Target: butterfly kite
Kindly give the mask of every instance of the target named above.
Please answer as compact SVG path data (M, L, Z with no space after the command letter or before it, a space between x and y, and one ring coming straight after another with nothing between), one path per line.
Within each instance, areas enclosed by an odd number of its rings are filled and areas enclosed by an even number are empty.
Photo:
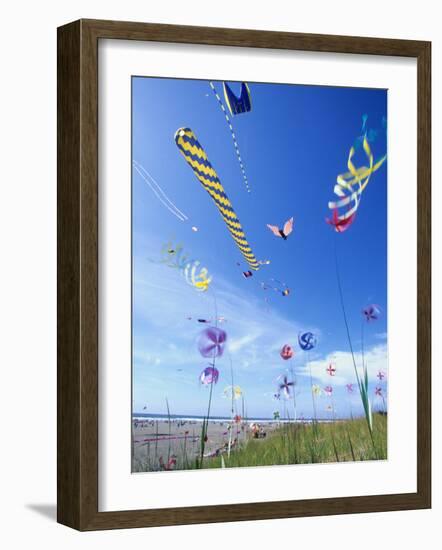
M267 226L273 234L277 237L281 237L284 239L282 240L287 240L288 236L292 233L293 229L294 219L293 217L288 220L285 223L282 229L277 226L273 225L267 224Z

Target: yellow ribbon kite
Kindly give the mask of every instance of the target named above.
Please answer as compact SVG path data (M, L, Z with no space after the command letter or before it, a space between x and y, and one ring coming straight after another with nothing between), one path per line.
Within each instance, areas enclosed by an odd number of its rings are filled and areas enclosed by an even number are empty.
M335 210L352 204L345 212L337 216L337 221L343 221L349 218L355 214L359 206L361 195L368 183L372 174L380 168L387 158L386 154L381 158L375 162L368 140L364 136L363 145L363 149L369 162L369 166L363 166L356 168L352 160L355 154L355 148L351 147L347 162L348 172L337 175L337 182L334 188L334 193L341 198L337 201L331 201L327 204L330 209Z

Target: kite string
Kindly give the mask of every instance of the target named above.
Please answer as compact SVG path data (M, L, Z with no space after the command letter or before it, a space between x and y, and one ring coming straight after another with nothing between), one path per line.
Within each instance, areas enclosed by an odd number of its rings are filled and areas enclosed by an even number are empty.
M362 362L362 366L364 374L365 374L365 366L364 347L364 319L362 316L361 323L361 350Z
M340 300L341 309L343 314L344 323L346 328L347 337L350 349L353 364L359 388L361 388L361 384L353 349L349 328L345 307L342 286L340 276L339 266L338 261L337 254L336 239L334 239L334 247L333 245L334 253L335 266L337 281L338 289Z
M348 341L355 373L360 393L364 408L368 429L375 454L377 455L376 448L373 436L373 432L369 415L372 413L366 408L368 404L364 400L364 394L366 399L368 398L364 384L361 380L359 374L357 367L352 344L348 322L345 307L342 286L340 276L337 252L336 239L334 239L334 256L338 289L340 298L340 302L347 334Z
M216 98L225 117L225 119L229 128L240 167L247 190L250 193L251 190L249 186L248 179L246 174L245 169L239 149L234 130L230 119L222 101L214 86L212 81L210 81L209 84Z
M203 424L201 438L201 452L200 463L199 467L203 468L204 457L204 453L206 440L208 441L208 430L210 418L210 414L212 401L213 387L214 383L213 378L210 387L209 398L208 402L207 417L203 420ZM212 368L216 371L216 354L214 350L212 362Z
M133 161L133 166L138 173L141 177L149 186L161 203L173 214L181 221L185 221L189 219L188 218L169 198L156 181L147 171L141 164L134 160Z
M133 160L134 165L145 174L152 184L156 187L157 191L161 194L163 199L175 210L176 210L178 214L186 220L188 219L187 215L186 215L172 202L158 183L153 177L145 168L145 167L135 160Z
M214 290L212 287L212 294L214 303L215 319L215 327L218 328L218 309L216 295Z
M229 437L228 446L228 459L229 457L230 459L232 438L234 414L234 384L233 367L232 360L230 354L229 355L230 366L231 376L231 420Z
M314 421L314 432L316 436L316 434L317 426L316 428L317 418L316 405L314 392L313 389L313 383L312 368L311 363L310 352L308 349L307 354L307 359L309 367L310 382L311 390L312 403L313 407Z

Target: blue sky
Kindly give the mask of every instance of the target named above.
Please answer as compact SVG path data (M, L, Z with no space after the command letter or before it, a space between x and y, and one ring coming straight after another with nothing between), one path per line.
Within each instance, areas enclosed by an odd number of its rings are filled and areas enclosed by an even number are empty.
M387 164L374 174L362 196L355 223L344 233L337 235L325 221L330 213L326 204L335 198L332 191L338 174L346 171L348 150L361 132L362 115L368 114L368 127L382 129L382 118L387 116L387 90L249 83L252 96L252 112L233 117L233 123L252 192L247 194L228 126L207 81L199 81L136 77L132 78L133 101L133 160L142 165L189 220L181 221L165 208L135 169L132 182L133 226L133 410L164 414L166 397L174 414L204 414L207 403L207 388L198 385L198 375L208 363L198 353L196 342L204 326L186 317L214 317L214 296L228 336L226 354L217 362L221 377L213 393L212 414L229 415L229 403L222 396L223 388L230 384L230 359L233 365L235 383L242 387L249 416L270 416L284 405L272 399L276 378L292 365L296 376L296 397L298 413L310 418L312 413L309 368L320 387L332 383L337 417L349 415L350 403L344 384L355 381L337 290L333 246L337 248L346 307L355 350L361 350L361 308L372 301L382 307L381 319L365 327L365 346L370 378L374 389L378 369L387 370ZM174 141L175 130L183 126L191 128L204 148L233 205L256 257L272 261L246 280L236 263L247 269L213 202L181 155ZM188 255L208 268L213 280L207 293L196 292L179 271L160 263L161 248L169 242L182 245ZM310 355L298 348L297 337L300 330L312 330L318 336L318 345ZM295 219L294 231L287 241L274 237L265 224L281 225L293 215ZM286 282L292 293L287 298L262 289L259 283L273 278ZM376 159L386 153L386 140L382 132L371 145ZM295 359L286 363L280 358L279 351L286 342L295 348ZM326 416L327 397L318 398L318 416ZM331 359L337 365L336 377L330 377L325 370ZM357 395L350 402L354 414L361 410ZM359 150L357 164L367 163ZM221 96L222 83L214 82ZM240 85L231 83L235 92Z

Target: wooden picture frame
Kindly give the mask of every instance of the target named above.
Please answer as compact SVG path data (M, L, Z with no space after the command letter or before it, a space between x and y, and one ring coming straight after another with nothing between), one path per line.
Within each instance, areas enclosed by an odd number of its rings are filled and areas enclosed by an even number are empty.
M58 28L58 426L58 522L82 531L91 530L293 517L427 508L431 507L431 374L431 278L430 257L431 235L431 46L430 42L322 35L93 20L80 20ZM98 512L98 160L98 43L100 39L131 40L292 50L412 57L417 59L418 75L418 191L417 198L418 224L418 285L417 474L417 492L413 493L224 505L108 512Z

